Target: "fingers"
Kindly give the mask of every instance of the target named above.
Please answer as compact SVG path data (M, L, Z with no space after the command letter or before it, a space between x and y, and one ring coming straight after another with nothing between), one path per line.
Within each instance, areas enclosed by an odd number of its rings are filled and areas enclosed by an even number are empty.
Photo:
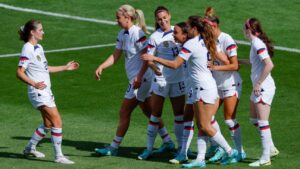
M44 81L40 82L35 83L34 87L37 89L38 89L42 90L46 88L47 86L44 82Z
M95 72L95 76L96 80L100 80L101 74L102 74L102 70L101 69L97 69Z

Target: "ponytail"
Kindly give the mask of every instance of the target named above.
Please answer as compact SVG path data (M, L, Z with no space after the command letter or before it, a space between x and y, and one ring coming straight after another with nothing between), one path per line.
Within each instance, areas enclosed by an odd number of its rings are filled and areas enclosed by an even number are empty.
M220 21L218 16L215 15L215 12L213 8L211 7L207 7L205 10L204 14L205 18L206 19L216 24L217 25L219 25Z
M145 33L149 34L149 31L148 31L146 26L144 14L142 10L138 9L136 9L135 12L136 25L138 25Z
M211 56L213 61L216 60L217 60L217 52L216 43L216 39L213 32L212 27L209 23L205 21L206 20L199 16L190 16L188 19L188 21L191 27L196 27L198 32L199 32L203 39L206 47L210 53Z

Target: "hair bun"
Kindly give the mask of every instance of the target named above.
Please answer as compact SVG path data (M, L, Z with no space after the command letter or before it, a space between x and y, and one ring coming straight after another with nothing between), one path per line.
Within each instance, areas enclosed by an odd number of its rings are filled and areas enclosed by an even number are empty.
M211 17L215 15L214 10L212 7L207 7L205 11L205 16L207 16Z

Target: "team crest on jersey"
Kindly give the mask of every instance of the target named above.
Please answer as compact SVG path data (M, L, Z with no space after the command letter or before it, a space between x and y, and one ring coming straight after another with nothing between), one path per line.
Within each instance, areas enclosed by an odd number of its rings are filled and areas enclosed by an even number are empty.
M41 58L38 54L36 57L38 61L41 61Z
M168 48L169 46L169 42L168 41L164 41L163 44L164 47Z

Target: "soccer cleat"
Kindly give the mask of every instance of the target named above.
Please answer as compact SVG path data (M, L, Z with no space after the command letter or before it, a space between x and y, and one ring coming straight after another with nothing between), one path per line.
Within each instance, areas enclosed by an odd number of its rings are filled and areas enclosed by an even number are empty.
M145 149L142 154L141 153L138 157L139 160L145 160L149 158L152 154L152 152L147 149Z
M267 166L271 165L271 160L266 160L268 161L264 160L258 160L254 162L249 164L250 167L254 167Z
M75 162L70 160L64 156L60 156L56 157L56 158L54 162L56 163L65 164L74 164Z
M104 148L98 149L100 148L95 148L95 152L98 154L102 155L103 156L116 156L118 153L118 149L114 148L110 146Z
M216 162L222 159L226 154L224 150L222 149L224 148L218 147L216 152L215 155L208 160L210 162Z
M34 149L29 149L25 148L25 150L23 152L24 155L27 156L32 156L38 158L43 158L46 156L44 154Z
M276 147L272 147L274 148L271 148L270 152L270 156L271 158L276 156L279 155L280 152L279 151Z
M226 155L222 158L220 163L223 165L226 165L238 162L238 151L236 149L232 149L231 153L230 154L226 153Z
M197 167L202 168L206 167L206 164L204 160L199 162L195 160L194 160L190 163L186 164L182 164L182 168L192 168Z
M205 158L208 159L214 156L218 148L218 146L214 145L212 146L210 146L205 155Z
M183 154L179 154L173 159L169 160L170 163L175 164L180 164L185 162L189 160L188 159L187 155Z
M230 163L236 163L242 161L246 159L246 153L243 151L242 153L238 153L238 156L232 159Z
M153 153L162 153L167 151L171 151L175 149L175 145L172 141L168 141L170 142L163 143L158 149L153 151Z

